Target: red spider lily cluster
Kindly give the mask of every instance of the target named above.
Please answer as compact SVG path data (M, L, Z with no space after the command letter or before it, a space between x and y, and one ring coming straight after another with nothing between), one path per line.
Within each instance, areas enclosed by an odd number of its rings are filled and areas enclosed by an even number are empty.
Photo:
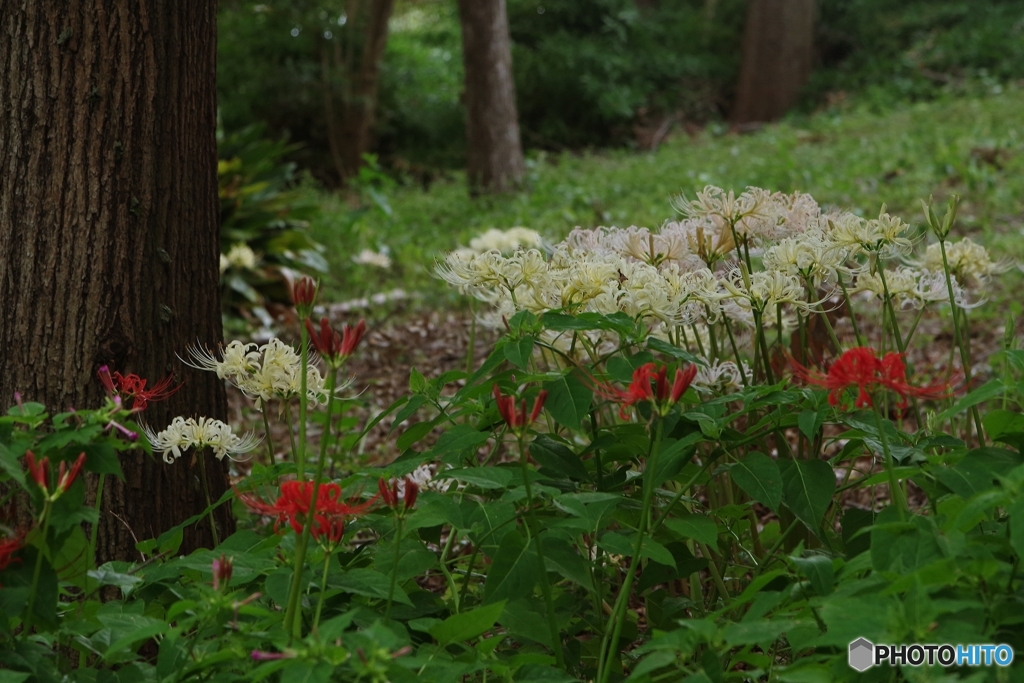
M365 320L361 320L354 328L346 323L341 333L334 330L325 316L320 320L319 329L313 325L312 320L306 319L305 325L310 337L311 342L316 350L325 360L329 364L338 366L350 357L358 346L366 331Z
M595 386L595 392L603 398L620 404L620 417L626 420L628 407L642 403L650 403L661 415L665 415L681 398L691 384L697 372L696 365L691 364L684 368L677 369L673 383L669 387L667 366L650 362L641 366L634 371L631 383L625 391L607 384Z
M142 412L150 402L165 400L181 388L181 384L173 386L173 373L167 376L151 388L146 390L147 380L142 378L135 374L129 374L125 376L118 372L111 373L108 366L104 365L98 369L97 374L107 393L112 398L119 397L123 402L132 401L131 412Z
M86 453L81 453L69 470L65 461L61 462L58 469L58 478L57 485L51 490L50 485L49 462L47 456L38 461L32 450L25 453L26 466L32 478L48 499L54 500L66 491L76 479L86 459Z
M378 482L379 495L387 506L398 513L403 514L413 508L419 492L419 485L407 477L401 480L393 480L390 485L382 477Z
M531 411L528 415L526 410L527 402L523 398L517 410L516 397L502 395L499 387L496 383L493 388L493 392L500 414L510 429L517 431L526 429L533 425L540 413L547 398L547 391L543 390L539 392L535 400Z
M4 570L5 568L14 563L20 563L21 559L14 554L24 545L24 532L7 538L0 539L0 571Z
M301 534L311 515L313 520L310 531L314 539L335 545L340 542L344 532L346 518L362 515L375 504L377 497L366 501L351 500L341 501L341 487L335 483L323 483L318 487L316 504L312 505L314 482L287 481L281 484L279 497L275 503L269 503L252 494L238 494L238 498L252 511L262 515L275 518L275 532L283 522L289 524L297 534Z
M794 375L806 383L830 390L828 398L830 405L837 406L845 390L856 388L858 392L855 402L856 408L873 407L872 392L880 390L888 390L900 397L899 408L905 408L910 397L936 400L950 397L952 392L951 383L947 381L938 381L925 386L916 387L909 384L906 375L906 366L900 353L888 353L879 359L875 350L868 347L856 347L846 351L831 365L826 373L806 367L793 360Z

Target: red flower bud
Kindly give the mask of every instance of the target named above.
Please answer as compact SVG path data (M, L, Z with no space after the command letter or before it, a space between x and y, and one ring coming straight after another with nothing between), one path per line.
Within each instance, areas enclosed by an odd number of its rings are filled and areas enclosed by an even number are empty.
M49 490L48 486L49 480L48 458L44 457L38 462L35 455L32 451L27 451L25 455L26 464L30 474L35 482L44 493L48 494Z
M304 276L292 283L291 290L291 298L294 305L298 308L303 308L307 309L312 307L317 290L317 286L314 280L308 276Z
M677 403L689 387L696 375L698 370L696 364L689 364L685 370L678 368L669 399L672 404Z
M220 590L221 586L226 587L230 581L233 570L233 564L232 559L223 554L218 559L214 559L212 563L213 584L214 590Z
M66 462L61 462L59 466L57 491L62 493L68 489L75 480L79 473L86 459L86 455L83 451L75 461L70 471L66 473Z

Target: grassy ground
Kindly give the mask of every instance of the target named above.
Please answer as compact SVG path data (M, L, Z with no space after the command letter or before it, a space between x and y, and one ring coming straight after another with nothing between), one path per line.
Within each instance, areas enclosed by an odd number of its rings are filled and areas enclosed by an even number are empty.
M954 192L962 195L960 234L977 234L997 255L1024 258L1022 206L1024 202L1024 90L1014 88L985 97L918 104L881 115L846 109L767 127L757 133L741 136L708 129L692 138L678 133L654 152L616 152L535 156L530 160L526 190L516 195L470 200L462 176L433 184L426 193L419 186L384 188L389 213L376 206L354 217L350 204L340 197L324 194L325 216L313 228L315 238L327 245L334 278L325 284L334 299L352 298L398 286L415 293L429 306L447 305L457 300L431 273L435 257L491 227L529 226L556 242L575 226L636 225L655 227L674 215L670 200L680 193L690 194L708 184L739 190L751 184L773 190L810 192L819 202L874 215L883 203L910 223L920 222L920 200L933 196L941 202ZM388 271L353 264L351 258L359 249L388 247L395 263ZM1024 280L1017 272L1004 283L1016 289ZM1007 297L1006 304L1020 313L1019 297Z

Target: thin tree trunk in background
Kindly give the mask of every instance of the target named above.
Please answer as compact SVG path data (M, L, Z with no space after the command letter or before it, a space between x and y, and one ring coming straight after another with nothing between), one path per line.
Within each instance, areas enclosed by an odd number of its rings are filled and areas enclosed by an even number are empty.
M0 411L11 405L15 391L54 410L100 406L104 394L95 372L103 364L123 373L134 372L155 382L171 370L187 383L169 401L151 404L140 418L160 430L176 415L226 416L224 386L213 373L187 372L175 356L197 340L214 347L222 338L218 290L218 207L216 170L215 3L172 0L0 0L0 215ZM172 466L134 451L121 457L126 482L108 479L99 526L98 560L138 560L135 541L151 538L206 508L197 466L186 455ZM204 521L186 528L182 552L211 543L209 524ZM228 487L226 465L206 455L214 501ZM234 529L227 506L219 509L223 537Z
M508 191L517 187L523 179L525 166L520 138L511 55L511 46L505 0L458 0L458 7L462 36L465 77L464 93L468 149L467 158L467 174L471 193Z
M814 0L749 0L743 44L743 56L735 103L731 118L734 124L769 121L780 118L797 102L801 88L806 84L811 72L815 7Z
M371 149L373 128L375 122L380 65L386 46L388 31L388 23L394 8L394 0L371 0L366 10L368 15L363 33L363 47L358 69L349 72L352 82L351 95L346 99L340 146L344 177L350 177L356 174L362 164L362 156Z

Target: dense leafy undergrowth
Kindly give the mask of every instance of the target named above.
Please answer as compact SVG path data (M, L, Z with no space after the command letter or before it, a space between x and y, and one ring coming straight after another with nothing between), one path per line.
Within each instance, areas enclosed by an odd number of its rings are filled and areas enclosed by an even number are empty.
M184 415L162 430L136 427L137 414L174 388L100 370L109 398L99 410L48 416L39 404L18 403L0 421L0 481L26 492L33 505L31 528L9 528L0 544L0 681L620 681L1018 681L1022 667L879 666L860 674L847 664L847 645L860 637L879 644L1004 644L1021 649L1024 455L1024 357L1011 334L997 359L998 377L980 386L972 380L969 316L1001 269L980 245L950 237L955 205L941 219L928 209L925 233L884 212L877 220L821 210L810 196L749 189L738 196L711 188L678 205L685 218L654 233L638 230L578 231L548 252L520 245L452 253L440 267L442 276L489 307L480 317L508 330L482 366L429 378L413 371L407 395L368 423L307 447L306 411L328 426L344 389L338 379L366 329L307 322L298 351L278 341L181 350L195 368L219 372L273 416L281 405L301 405L294 427L287 461L256 464L234 490L187 523L214 524L213 507L229 503L248 522L214 548L179 557L182 528L139 543L140 562L93 565L92 525L105 507L86 507L84 472L118 477L117 452L142 446L175 467L188 467L193 448L235 458L264 446L217 421ZM384 415L394 415L400 457L384 470L347 472L344 457L328 463L329 440L349 449ZM946 364L918 354L920 311L943 308L952 327ZM304 279L291 292L301 319L310 316L315 287Z

